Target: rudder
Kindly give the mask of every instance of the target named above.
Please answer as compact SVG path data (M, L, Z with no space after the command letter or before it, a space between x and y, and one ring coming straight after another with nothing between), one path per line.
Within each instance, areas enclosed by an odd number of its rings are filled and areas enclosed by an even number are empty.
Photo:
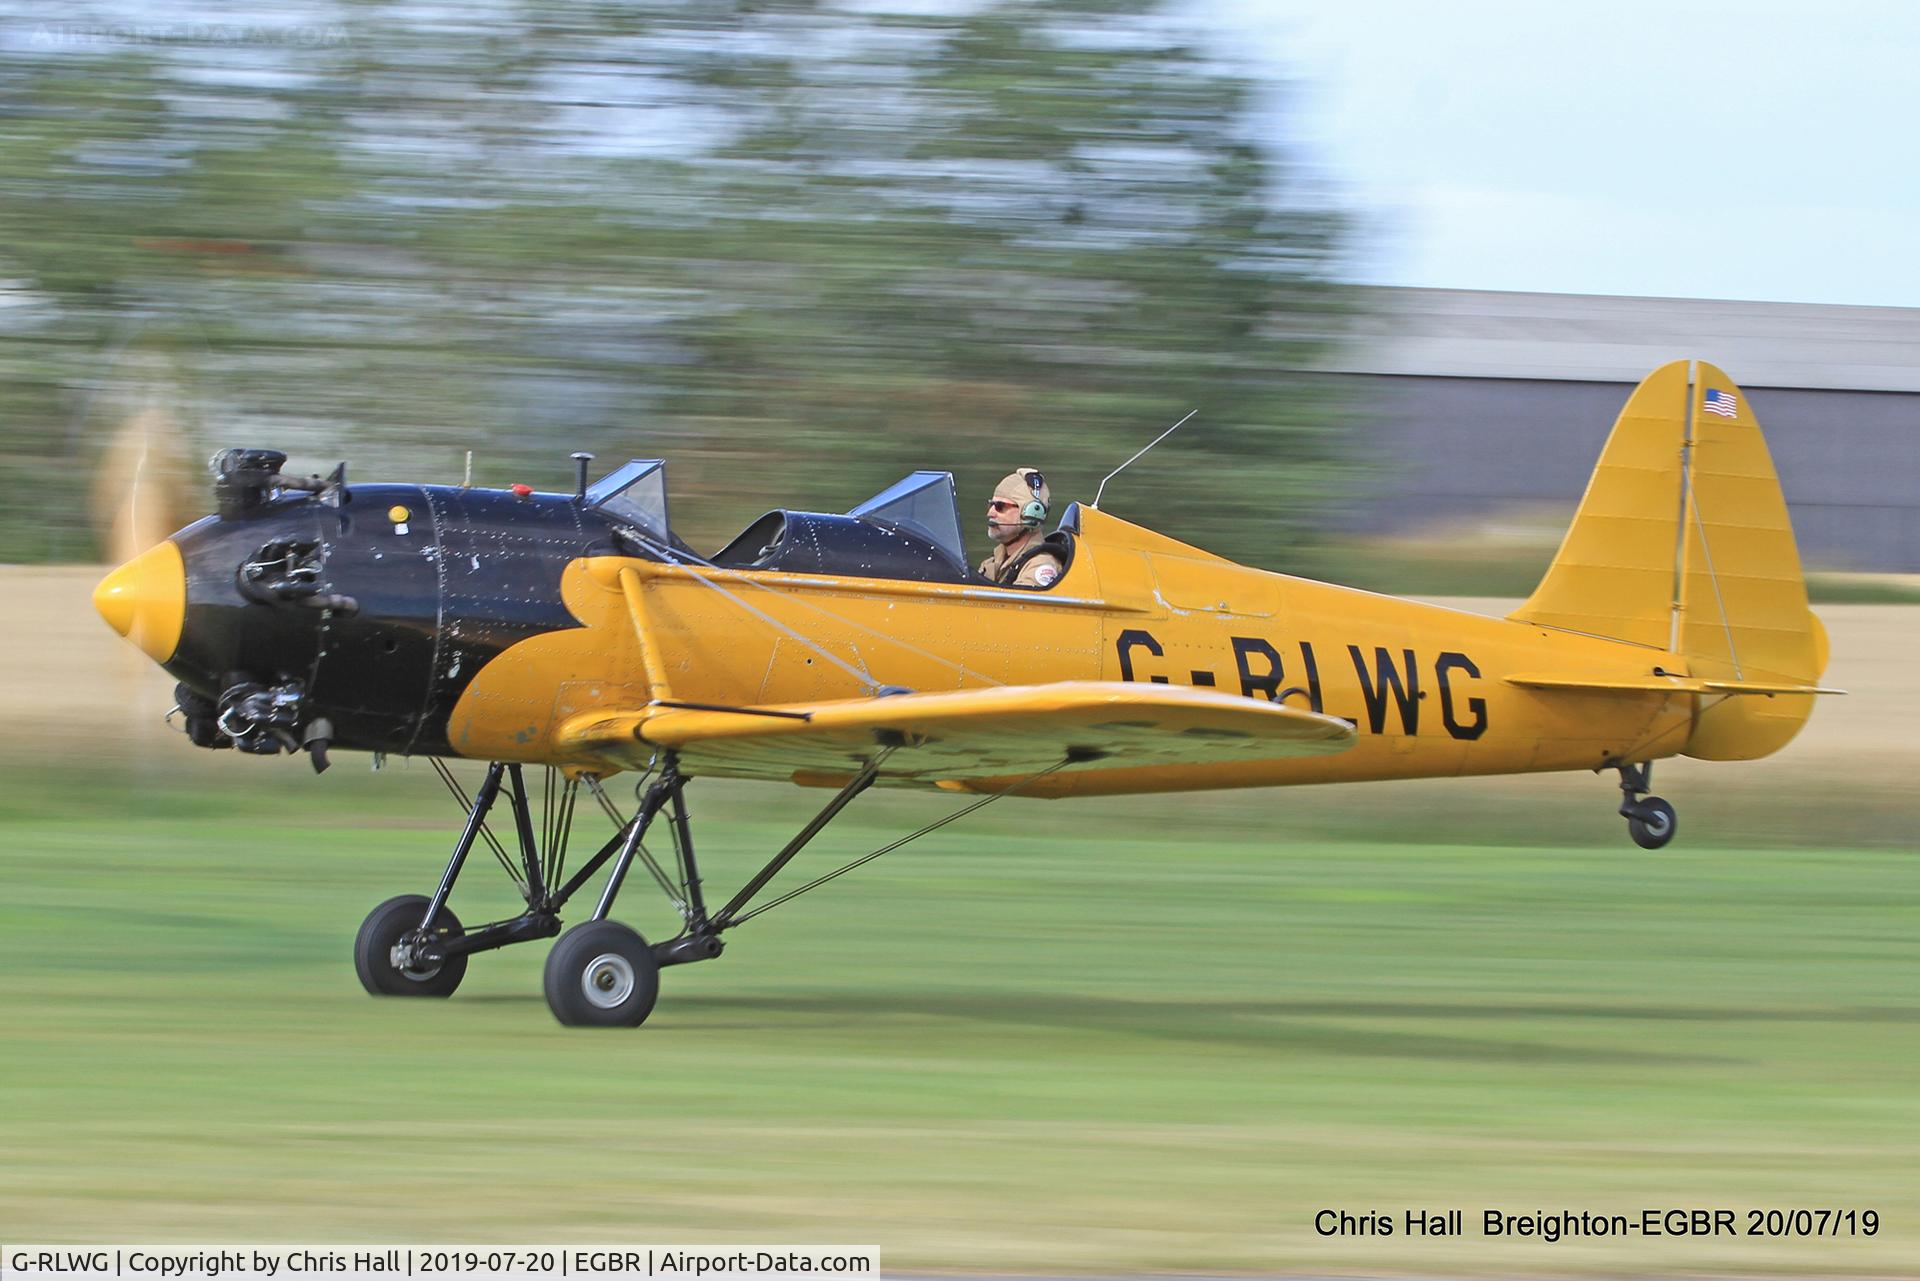
M1825 632L1809 608L1801 563L1785 500L1769 452L1747 397L1722 370L1704 361L1697 363L1687 464L1675 649L1686 657L1692 675L1723 679L1815 683L1824 671L1827 656ZM1794 738L1812 711L1812 695L1724 698L1702 707L1684 754L1705 759L1755 759L1772 753Z

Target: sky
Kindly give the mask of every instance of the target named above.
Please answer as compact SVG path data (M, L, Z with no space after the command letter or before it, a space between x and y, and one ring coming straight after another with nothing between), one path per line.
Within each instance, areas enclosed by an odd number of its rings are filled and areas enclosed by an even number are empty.
M1363 218L1357 274L1370 284L1920 307L1920 5L1899 3L1684 0L1538 0L1529 4L1487 0L1206 0L1205 7L1253 66L1290 83L1273 104L1274 128Z
M1360 218L1352 275L1371 284L1920 307L1920 4L1895 0L1179 0L1247 70L1280 86L1269 96L1268 129ZM179 19L258 22L273 14L236 0L185 7ZM840 0L853 8L950 10L982 0ZM61 13L77 19L147 11L141 0L104 0ZM17 22L0 27L0 40L29 30Z

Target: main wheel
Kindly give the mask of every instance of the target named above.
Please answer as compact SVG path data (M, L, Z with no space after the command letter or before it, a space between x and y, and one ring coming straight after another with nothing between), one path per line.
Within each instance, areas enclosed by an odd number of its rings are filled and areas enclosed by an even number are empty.
M467 956L457 955L431 966L402 968L394 964L393 951L401 939L417 930L431 900L422 895L404 895L387 900L370 913L361 926L354 944L355 969L366 991L377 996L408 996L447 997L457 989L466 972ZM436 922L435 935L457 935L463 932L461 924L450 908L443 905Z
M1671 841L1677 829L1677 817L1673 806L1660 797L1648 796L1638 803L1628 821L1630 836L1640 847L1651 850L1662 848Z
M650 944L632 929L615 921L587 921L563 933L550 952L544 970L544 990L551 1012L565 1026L634 1027L642 1023L652 1011L658 996L659 968Z

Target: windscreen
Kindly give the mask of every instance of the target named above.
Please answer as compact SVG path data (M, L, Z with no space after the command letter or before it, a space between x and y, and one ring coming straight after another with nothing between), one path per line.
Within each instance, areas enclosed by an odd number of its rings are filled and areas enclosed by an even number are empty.
M965 563L965 550L960 531L955 483L951 473L942 471L917 471L851 509L847 515L897 524L950 552L958 562Z
M649 538L664 545L670 538L664 460L631 460L590 487L586 495L586 505L633 526Z

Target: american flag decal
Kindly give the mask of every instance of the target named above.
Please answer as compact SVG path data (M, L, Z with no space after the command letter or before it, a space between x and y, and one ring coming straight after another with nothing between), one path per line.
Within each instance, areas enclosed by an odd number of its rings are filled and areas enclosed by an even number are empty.
M1730 418L1737 417L1737 397L1732 393L1709 388L1704 393L1702 408L1707 412Z

